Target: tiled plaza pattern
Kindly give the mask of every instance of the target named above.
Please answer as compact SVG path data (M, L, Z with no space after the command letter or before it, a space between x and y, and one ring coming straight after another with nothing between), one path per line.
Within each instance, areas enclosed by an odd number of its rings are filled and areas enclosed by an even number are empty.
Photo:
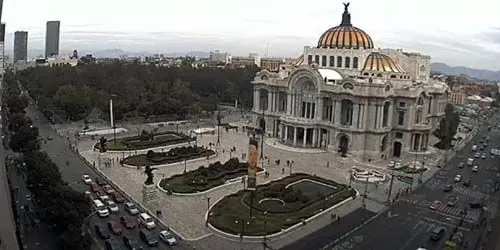
M292 171L313 174L345 184L349 182L349 172L352 167L377 169L388 174L391 172L385 167L389 164L382 161L372 164L361 163L348 158L340 160L337 153L327 152L311 154L285 151L267 144L273 141L268 139L264 145L264 155L270 159L263 162L264 166L270 174L268 178L258 177L258 185L287 175ZM159 204L163 215L164 221L178 232L186 239L196 239L208 236L211 232L205 225L205 216L208 206L229 194L237 192L243 188L243 184L237 182L198 196L169 196L160 192ZM186 167L187 171L196 169L200 166L219 161L224 162L228 160L230 156L241 158L243 153L247 154L249 137L245 131L226 131L221 129L220 140L221 144L217 149L218 154L215 158L188 163ZM111 168L103 167L101 170L138 201L142 201L142 184L147 177L141 171L135 169L120 167L115 159ZM388 182L377 184L369 184L359 183L352 181L352 185L362 194L366 192L368 198L366 205L368 209L377 211L383 208L383 204L386 200L389 187ZM155 182L173 175L183 173L185 167L183 162L171 166L159 168L155 173ZM98 153L91 150L93 142L88 139L78 141L77 145L80 153L90 161L98 163ZM439 160L437 156L441 152L425 156L428 158L426 165L430 170L425 172L422 179L426 180L436 172ZM337 214L346 214L362 205L359 199L337 209ZM198 137L198 144L208 147L209 143L217 143L217 135L204 135ZM408 188L408 184L395 180L391 199L401 190ZM108 153L109 157L113 159L122 157L123 153ZM286 167L286 160L294 162L291 169ZM229 149L236 147L236 152L230 153ZM187 132L189 128L183 127L179 129ZM130 132L120 136L135 134L137 132ZM275 164L276 159L281 161L279 166ZM170 129L160 127L160 131ZM415 159L407 159L409 163ZM307 227L317 227L312 224ZM67 133L61 130L60 134ZM128 129L132 131L137 129ZM451 153L448 157L452 157Z

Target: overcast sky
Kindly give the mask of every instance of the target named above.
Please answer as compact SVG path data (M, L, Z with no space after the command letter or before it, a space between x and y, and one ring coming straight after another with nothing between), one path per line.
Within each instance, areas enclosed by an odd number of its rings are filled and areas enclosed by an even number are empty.
M236 55L245 55L252 51L265 55L267 43L270 56L281 56L296 57L300 55L304 45L315 46L323 31L340 23L343 6L341 0L144 0L138 1L126 0L4 0L2 23L6 23L8 34L18 30L29 31L29 49L44 49L45 22L49 20L61 20L61 50L71 50L75 48L81 50L122 49L127 51L170 52L207 51L218 49ZM496 70L500 70L500 19L498 15L500 0L457 1L453 0L351 0L350 9L353 24L367 32L373 39L376 47L401 48L430 55L433 62L444 62L450 65L459 65ZM7 49L12 47L11 35L6 42Z

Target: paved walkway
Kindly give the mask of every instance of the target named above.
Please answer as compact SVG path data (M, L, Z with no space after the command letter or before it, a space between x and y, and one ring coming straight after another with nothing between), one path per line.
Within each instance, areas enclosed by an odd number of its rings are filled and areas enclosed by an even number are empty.
M349 158L340 160L336 153L329 152L301 153L287 151L264 143L264 155L270 159L263 162L270 175L268 178L258 177L259 184L287 175L291 172L299 172L312 174L341 183L349 184L349 172L352 167L376 169L387 173L391 172L386 168L388 161L380 161L372 164L362 163ZM208 236L212 232L205 227L204 218L208 208L207 196L212 204L227 195L241 190L244 186L238 182L199 196L168 196L160 192L159 201L164 217L164 221L182 235L185 239L192 240ZM249 138L246 133L240 130L238 132L221 129L220 139L221 145L216 149L218 154L215 158L185 164L188 171L196 169L200 166L218 161L225 162L232 156L241 158L243 153L247 154ZM124 188L126 192L138 200L142 200L142 184L146 177L141 171L124 167L115 164L110 168L105 167L101 170L119 185ZM352 185L362 194L366 193L368 197L366 201L367 209L377 212L384 208L383 204L386 200L389 186L388 182L376 185L353 182ZM155 172L155 182L173 175L183 173L185 167L183 162L175 165L161 168ZM92 140L79 140L78 147L82 155L92 162L98 163L98 153L91 150ZM429 155L426 164L430 169L423 174L423 181L437 171L436 166L439 160L439 150L435 154ZM217 135L203 135L198 137L198 145L203 145L208 147L209 143L217 143ZM354 203L339 208L347 213L361 207L360 198ZM398 191L407 188L408 184L395 180L391 200ZM122 153L109 153L110 158L122 158ZM286 168L286 160L293 161L292 167ZM236 152L230 153L229 149L236 147ZM280 160L280 165L276 165L275 160ZM322 222L317 222L317 226L321 227ZM407 163L415 159L406 159ZM316 225L316 222L311 222L310 225ZM298 237L303 233L298 232Z

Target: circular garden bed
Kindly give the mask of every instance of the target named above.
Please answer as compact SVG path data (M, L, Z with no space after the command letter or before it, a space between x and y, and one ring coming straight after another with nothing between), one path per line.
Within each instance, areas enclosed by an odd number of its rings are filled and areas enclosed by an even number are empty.
M155 152L150 150L145 154L140 154L127 157L122 160L120 164L125 164L135 166L149 166L169 164L195 159L201 158L208 157L216 153L212 150L208 149L204 147L189 146L187 147L179 147L173 148L166 152Z
M178 144L190 142L196 139L187 135L180 133L170 131L161 133L150 133L144 130L143 129L141 135L121 138L114 140L110 140L106 142L106 149L113 151L120 151L141 150L150 148L159 147ZM101 144L97 143L93 146L96 150L100 150L100 145Z
M257 187L253 194L248 190L243 190L225 197L213 206L209 213L208 222L214 227L224 232L237 235L240 234L252 236L261 236L276 233L302 222L306 219L336 204L356 195L355 190L347 188L346 185L338 183L315 176L298 173ZM252 207L252 216L250 216L250 207Z

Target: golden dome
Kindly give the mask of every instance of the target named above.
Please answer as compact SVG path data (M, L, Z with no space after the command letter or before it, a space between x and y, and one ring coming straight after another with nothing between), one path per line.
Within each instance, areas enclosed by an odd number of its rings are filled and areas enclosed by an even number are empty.
M369 71L384 72L399 73L403 73L405 72L399 64L395 62L388 56L378 52L372 52L366 59L362 71Z
M352 25L350 21L350 15L348 9L349 3L344 4L345 10L342 17L342 21L340 25L329 29L323 33L319 39L317 47L320 48L343 49L358 49L362 48L367 49L373 49L374 45L372 39L367 33L360 29Z

